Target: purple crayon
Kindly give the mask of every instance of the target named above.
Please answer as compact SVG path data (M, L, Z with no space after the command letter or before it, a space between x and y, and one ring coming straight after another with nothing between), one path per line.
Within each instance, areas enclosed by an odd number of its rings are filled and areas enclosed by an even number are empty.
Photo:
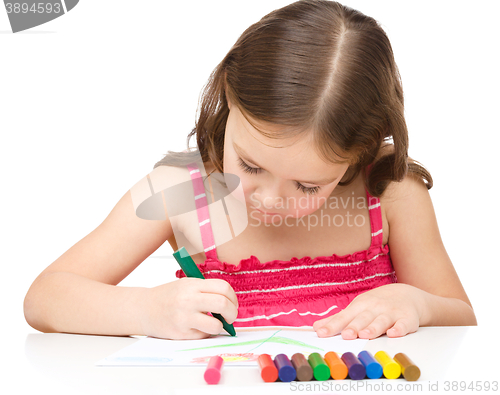
M277 354L274 360L274 364L278 370L278 375L279 379L283 382L290 382L296 379L296 371L286 354Z
M343 354L341 358L347 367L349 376L352 380L361 380L365 378L366 372L365 366L361 363L357 357L351 352L347 352Z

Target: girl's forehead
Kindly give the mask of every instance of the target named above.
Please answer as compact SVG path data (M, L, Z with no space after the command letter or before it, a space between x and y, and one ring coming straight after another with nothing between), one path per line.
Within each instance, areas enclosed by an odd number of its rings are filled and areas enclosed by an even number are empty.
M244 140L248 139L269 147L279 148L283 148L291 146L301 142L305 145L312 145L312 133L305 128L301 128L260 121L252 118L248 115L243 113L237 106L232 106L230 110L229 118L228 122L230 127L225 130L233 138Z
M236 106L231 106L228 122L226 129L226 134L230 141L235 142L241 147L248 148L248 152L253 151L262 151L269 152L270 148L277 159L285 154L288 157L292 157L301 158L310 162L320 162L328 166L335 165L342 168L348 165L348 161L343 158L337 157L335 161L323 161L318 154L318 149L317 142L314 141L314 129L303 127L302 128L256 121L245 114Z

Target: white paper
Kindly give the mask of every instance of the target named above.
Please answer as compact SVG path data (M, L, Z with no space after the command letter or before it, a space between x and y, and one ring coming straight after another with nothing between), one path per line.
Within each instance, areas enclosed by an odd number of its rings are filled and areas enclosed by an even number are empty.
M339 356L343 353L350 351L356 355L364 349L367 339L344 340L339 336L324 338L319 338L313 329L282 327L274 327L273 329L251 328L236 328L237 336L219 335L199 340L168 340L146 337L132 344L96 363L97 366L195 366L206 365L211 356L218 355L223 357L225 366L258 366L257 359L259 355L265 353L270 355L273 359L278 354L286 354L290 359L295 352L300 352L307 358L311 353L316 352L323 356L329 351L335 351Z

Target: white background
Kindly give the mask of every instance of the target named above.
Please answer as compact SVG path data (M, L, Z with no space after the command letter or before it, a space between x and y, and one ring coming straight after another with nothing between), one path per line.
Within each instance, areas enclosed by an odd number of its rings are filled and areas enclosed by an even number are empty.
M198 97L211 72L246 28L269 12L291 2L287 1L210 1L168 2L156 0L95 2L82 0L71 12L55 20L21 33L12 34L6 12L0 7L0 81L1 257L3 278L1 291L2 333L10 357L3 369L15 367L24 357L24 338L35 331L23 319L23 299L31 283L42 270L101 223L124 193L149 172L168 150L177 151L186 149L186 137L194 126ZM430 191L443 241L475 309L479 324L493 328L497 307L498 246L499 240L498 179L496 151L499 144L498 101L500 64L498 54L499 33L497 19L500 8L497 1L400 1L346 0L345 4L377 19L389 36L402 77L410 139L409 155L426 166L433 176L434 186ZM149 259L124 281L124 285L153 286L173 279L176 268L173 260ZM173 252L167 243L152 255L167 255ZM23 380L21 373L13 371L9 380Z

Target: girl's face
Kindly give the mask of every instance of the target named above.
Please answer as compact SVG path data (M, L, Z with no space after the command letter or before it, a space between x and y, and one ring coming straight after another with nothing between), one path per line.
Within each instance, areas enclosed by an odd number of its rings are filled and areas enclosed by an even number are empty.
M298 218L311 214L323 205L330 195L349 167L349 163L337 164L324 163L317 155L306 137L274 140L265 137L248 122L237 106L229 105L230 111L226 125L224 149L224 172L237 175L241 181L247 207L250 216L263 222L282 221L285 217Z

